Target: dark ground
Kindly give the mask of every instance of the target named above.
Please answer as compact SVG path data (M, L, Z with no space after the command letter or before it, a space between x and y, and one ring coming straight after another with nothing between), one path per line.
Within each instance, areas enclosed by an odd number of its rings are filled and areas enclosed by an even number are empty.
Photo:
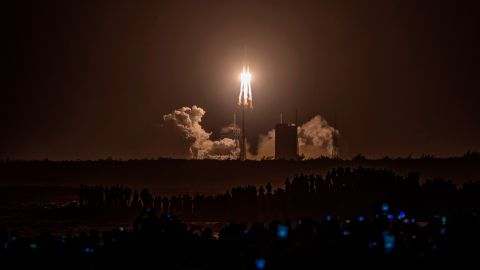
M390 169L399 174L407 174L411 172L418 172L422 180L430 178L443 178L454 181L455 184L460 185L469 180L480 180L480 153L469 153L462 157L448 158L440 158L426 157L417 159L409 158L368 160L359 156L352 160L330 159L322 159L299 161L273 160L253 161L183 160L170 159L121 161L117 160L81 161L6 161L0 162L0 186L15 186L19 185L77 187L81 184L94 185L98 184L107 185L119 184L137 188L147 187L151 190L166 194L177 193L214 193L223 192L233 186L250 184L261 185L271 182L273 186L283 185L285 179L301 173L308 174L325 174L329 169L337 167L347 167L354 168L361 166L368 168Z
M170 159L118 161L113 160L56 162L52 161L0 161L0 223L6 223L11 228L15 228L25 232L37 232L43 228L48 228L53 231L69 233L83 230L122 227L129 228L133 219L138 214L138 209L125 209L87 211L80 209L73 211L64 210L74 201L78 200L77 189L80 184L96 185L101 184L106 186L118 184L140 189L146 187L154 194L165 196L188 193L192 194L199 193L209 194L222 193L234 186L252 184L259 186L271 182L274 188L283 186L285 179L301 173L308 174L325 174L329 169L340 166L355 168L359 166L390 169L399 174L406 174L410 172L418 172L422 180L439 177L452 180L455 184L460 185L466 181L480 179L480 154L470 154L463 157L442 159L428 157L420 159L394 159L368 160L361 158L353 160L337 160L325 159L302 161L277 161L273 160L257 161L174 160Z

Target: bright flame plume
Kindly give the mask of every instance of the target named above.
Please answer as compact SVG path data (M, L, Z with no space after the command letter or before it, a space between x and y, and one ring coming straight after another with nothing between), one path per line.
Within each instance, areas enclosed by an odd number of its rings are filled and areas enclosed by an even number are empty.
M249 71L249 67L247 64L246 68L244 64L243 69L243 70L240 76L241 81L241 85L238 104L240 105L238 106L245 106L243 107L253 108L251 84L252 75Z

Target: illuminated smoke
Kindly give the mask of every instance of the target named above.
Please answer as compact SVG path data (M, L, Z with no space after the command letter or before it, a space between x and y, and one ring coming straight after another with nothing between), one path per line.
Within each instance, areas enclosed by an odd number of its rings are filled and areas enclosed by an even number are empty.
M238 155L238 150L234 140L230 138L225 138L218 140L210 140L211 132L206 132L201 125L202 117L206 114L205 110L195 105L191 107L183 107L163 116L164 124L165 126L170 127L178 131L188 146L188 158L209 159L235 159Z
M164 121L163 126L169 130L174 131L177 137L181 138L187 149L187 158L210 159L237 159L239 155L239 149L232 135L236 132L239 133L239 127L232 124L222 129L221 132L226 138L215 140L209 139L212 133L205 131L201 125L202 119L206 112L201 107L195 106L189 107L183 107L163 116ZM332 155L334 144L334 136L339 135L338 131L329 125L327 121L317 114L307 122L297 128L298 132L299 154L305 158L309 159ZM274 157L275 145L275 131L271 130L266 134L259 135L258 151L257 156L247 152L247 158L252 159L258 159Z
M334 149L334 137L338 136L339 132L328 124L328 122L318 114L307 122L297 128L298 136L299 154L305 158L310 159L322 157L331 157ZM259 135L258 154L251 157L256 159L271 158L275 156L275 130L273 129L266 134Z
M222 135L234 137L234 134L240 134L241 130L239 126L236 124L233 123L229 125L228 126L221 129L221 133Z
M326 156L331 157L334 152L334 137L339 135L339 131L330 126L326 120L319 115L316 115L310 120L302 125L298 129L298 135L299 149L300 155L302 155L306 158L317 158L322 156Z

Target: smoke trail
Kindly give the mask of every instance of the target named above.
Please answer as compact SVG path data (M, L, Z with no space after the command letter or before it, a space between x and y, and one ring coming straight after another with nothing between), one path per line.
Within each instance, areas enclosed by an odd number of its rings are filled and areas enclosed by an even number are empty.
M338 136L339 131L330 126L326 120L319 115L316 115L307 122L297 128L298 136L299 154L305 158L309 159L322 157L323 156L331 156L334 151L334 136ZM266 134L259 135L258 154L252 157L256 159L267 158L274 157L275 149L275 130L273 129Z
M191 107L183 107L163 116L164 124L167 128L172 128L179 132L187 145L188 151L188 158L209 159L235 159L238 155L238 150L234 140L230 138L225 138L218 140L210 140L211 133L205 131L201 125L202 117L206 114L205 110L195 105Z

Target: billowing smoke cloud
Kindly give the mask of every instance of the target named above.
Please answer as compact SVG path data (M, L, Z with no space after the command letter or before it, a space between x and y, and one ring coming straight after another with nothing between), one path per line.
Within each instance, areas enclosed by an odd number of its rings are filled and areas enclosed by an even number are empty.
M299 127L298 136L299 145L299 149L300 155L302 155L306 158L317 158L323 156L331 156L333 152L335 155L334 142L334 137L339 135L338 131L329 125L327 121L319 115L316 115L310 120Z
M328 124L328 122L318 114L307 122L297 128L298 136L299 154L305 158L310 159L325 156L332 156L333 152L335 155L334 142L334 137L338 136L339 132ZM250 157L257 159L273 157L275 152L275 130L270 130L267 134L263 134L259 136L258 154Z
M211 159L236 159L239 155L239 149L234 139L234 133L240 134L238 126L231 124L220 131L225 138L217 140L211 140L210 137L212 133L205 131L201 125L202 119L206 112L201 107L195 106L189 107L183 107L163 116L163 128L171 132L176 137L181 139L186 151L186 158ZM324 156L331 156L334 151L334 137L338 135L338 131L329 125L325 119L317 115L307 122L297 128L298 134L299 154L305 158L316 158ZM275 130L270 130L267 134L263 134L259 136L258 150L256 155L247 152L247 158L252 159L258 159L274 157L275 149Z
M195 105L191 107L183 107L163 116L164 124L165 128L171 128L177 131L184 140L188 148L187 158L210 159L235 159L238 155L238 150L234 140L230 138L225 138L218 140L210 140L211 133L205 131L201 125L202 117L206 114L205 110Z
M235 133L240 134L241 131L238 125L234 125L233 123L229 125L228 126L221 129L221 134L228 136L233 136Z

